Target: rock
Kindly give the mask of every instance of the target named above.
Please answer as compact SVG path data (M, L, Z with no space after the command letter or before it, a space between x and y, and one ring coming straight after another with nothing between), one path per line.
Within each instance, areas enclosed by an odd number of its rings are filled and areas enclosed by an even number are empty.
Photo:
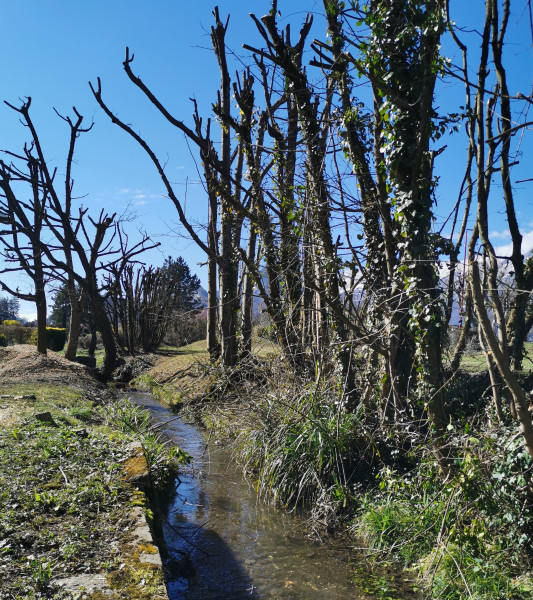
M51 413L47 411L42 413L35 414L35 419L42 423L50 424L51 425L55 427L58 427L57 423L54 420Z
M113 374L113 378L114 382L119 383L126 383L131 380L134 376L134 372L131 364L125 364L120 366L115 370Z
M72 593L77 593L84 592L90 594L98 592L103 595L107 595L111 596L113 593L109 587L106 578L105 574L87 574L85 575L79 575L56 580L56 583L65 590Z
M139 562L152 565L157 567L161 569L163 568L162 561L159 552L155 553L151 553L141 552L138 557Z
M96 368L96 357L92 356L76 356L76 362L87 367L94 369Z

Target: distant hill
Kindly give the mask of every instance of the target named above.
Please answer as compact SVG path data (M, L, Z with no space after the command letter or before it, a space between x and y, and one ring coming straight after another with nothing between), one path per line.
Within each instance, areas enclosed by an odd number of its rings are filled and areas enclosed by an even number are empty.
M200 303L200 307L203 308L207 307L207 303L208 295L207 291L201 286L200 286L197 291L197 298Z

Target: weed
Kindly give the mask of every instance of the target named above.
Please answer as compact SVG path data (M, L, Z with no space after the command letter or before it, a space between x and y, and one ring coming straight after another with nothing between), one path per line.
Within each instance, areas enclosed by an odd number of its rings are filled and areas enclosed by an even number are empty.
M465 436L457 440L457 472L443 483L441 474L432 458L427 456L407 477L385 467L378 476L379 489L362 495L359 515L355 522L355 529L374 549L398 557L404 565L412 568L421 575L423 584L432 597L447 600L458 600L462 598L487 599L529 599L531 580L523 576L533 519L524 508L524 499L521 494L531 461L510 430L502 429L485 437Z
M29 564L33 581L37 590L42 591L47 587L50 581L52 571L51 566L49 562L42 562L37 559L33 559L35 560L31 560Z
M156 487L164 485L173 478L176 473L176 463L175 458L179 458L176 450L170 447L169 441L164 439L163 434L157 432L154 428L150 413L124 397L120 402L112 402L104 407L102 412L108 423L121 430L127 437L141 441L153 483Z

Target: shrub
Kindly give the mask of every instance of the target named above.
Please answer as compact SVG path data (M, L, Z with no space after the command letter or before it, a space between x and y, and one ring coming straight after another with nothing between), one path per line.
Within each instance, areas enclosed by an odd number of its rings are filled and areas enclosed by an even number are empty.
M90 346L92 336L90 333L86 333L79 336L78 344L79 348L87 350ZM101 340L101 335L97 332L97 338L96 349L102 349L103 347Z
M65 328L46 327L47 337L47 348L53 351L57 352L63 350L67 337L67 332ZM34 327L31 336L28 343L33 345L37 345L37 329Z
M32 343L29 341L34 328L21 325L21 323L16 321L11 320L9 321L4 321L2 325L0 325L0 333L5 335L6 339L8 345Z
M6 337L4 333L0 333L0 347L6 347L7 345L7 341Z
M237 440L240 450L241 459L258 480L258 492L269 494L286 506L300 506L311 508L314 517L327 520L350 506L356 488L361 482L372 477L374 467L375 445L362 423L362 414L347 413L339 401L341 394L335 387L319 386L312 383L299 392L278 390L278 394L270 394L252 408L250 427L239 433Z
M57 351L61 351L64 347L67 337L67 332L65 328L47 327L47 346L50 350Z
M531 599L533 579L524 573L528 564L527 553L531 543L532 517L524 507L524 492L531 469L531 460L513 430L503 427L486 435L463 435L456 438L457 471L445 480L429 452L416 468L407 475L401 475L386 467L378 475L379 489L363 494L355 530L374 549L393 554L405 565L419 571L430 596L444 600L477 599Z

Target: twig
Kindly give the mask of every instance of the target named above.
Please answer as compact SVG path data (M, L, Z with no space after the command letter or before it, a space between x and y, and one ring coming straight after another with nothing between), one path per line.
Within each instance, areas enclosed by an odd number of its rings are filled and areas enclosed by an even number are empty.
M59 469L65 480L66 485L68 486L69 484L68 480L62 468L61 467L60 465L59 468Z

